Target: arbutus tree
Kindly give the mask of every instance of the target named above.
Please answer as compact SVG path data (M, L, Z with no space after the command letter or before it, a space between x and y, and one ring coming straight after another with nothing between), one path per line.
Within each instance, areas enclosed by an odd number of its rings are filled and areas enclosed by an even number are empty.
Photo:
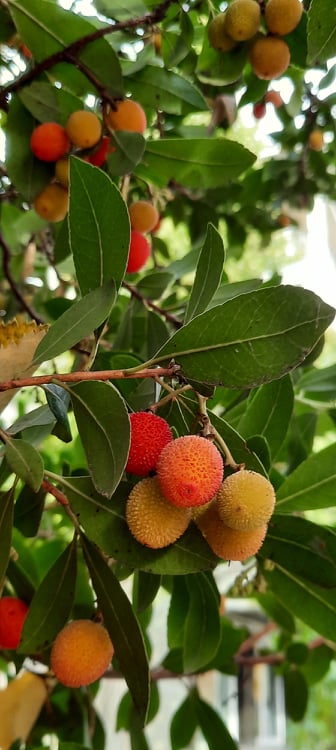
M316 194L335 199L335 38L331 0L233 0L229 5L215 1L93 0L87 14L74 3L66 10L54 0L0 0L1 126L5 139L5 158L0 168L1 250L0 292L3 322L0 326L1 487L0 504L0 664L10 683L0 695L0 746L39 749L45 735L56 734L61 748L105 747L103 726L92 705L102 675L125 681L125 697L119 708L117 725L129 732L132 747L148 747L146 725L161 710L158 685L161 676L184 681L187 696L171 720L171 750L188 747L198 728L210 748L237 748L222 716L200 696L194 677L210 670L231 674L257 661L278 665L284 675L287 715L299 722L306 712L310 684L324 677L334 656L336 621L336 547L334 527L311 519L310 511L331 508L335 502L335 366L320 364L335 310L311 290L283 284L277 272L250 278L246 259L251 235L258 253L271 247L289 224L295 229L300 212L312 210ZM256 600L276 635L267 653L259 647L264 630L253 636L227 617L222 595ZM271 107L276 113L279 127L272 135L273 155L258 158L240 124L245 112L266 120ZM169 616L162 626L169 648L161 666L153 665L148 627L161 591L170 597ZM244 563L235 583L222 592L218 576L233 560ZM78 621L73 645L59 655L54 644L69 622ZM242 279L232 280L229 269L246 260ZM300 634L300 621L316 635L305 643ZM89 671L102 650L101 672ZM232 476L245 490L229 490ZM290 96L281 98L285 80Z

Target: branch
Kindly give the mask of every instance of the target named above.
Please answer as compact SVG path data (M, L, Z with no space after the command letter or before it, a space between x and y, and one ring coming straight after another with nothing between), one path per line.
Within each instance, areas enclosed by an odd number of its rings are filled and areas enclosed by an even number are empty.
M7 280L10 287L15 297L19 303L21 308L34 320L39 324L45 323L34 311L26 301L22 294L18 288L15 282L10 269L10 264L11 254L10 249L4 239L0 233L0 245L3 251L3 260L2 264L3 270L4 275Z
M94 86L98 83L99 85L98 89L103 97L110 101L111 98L91 73L87 67L78 58L80 52L89 44L103 37L121 30L125 30L145 26L151 26L163 20L170 6L176 2L176 0L163 0L153 12L137 18L108 25L94 31L82 37L56 53L46 58L31 68L21 76L2 89L0 96L0 107L7 109L7 101L9 95L17 91L37 78L44 72L50 69L57 63L67 61L78 66L87 77L89 77Z
M57 384L68 383L75 383L85 381L101 381L121 379L151 378L162 377L172 378L180 369L179 365L174 364L166 368L162 367L150 368L146 368L138 371L118 370L88 371L79 371L62 374L43 375L16 379L0 383L0 392L30 386L34 387L53 383Z
M123 280L122 286L129 291L131 295L140 301L146 306L150 308L159 314L166 319L166 320L174 325L174 327L178 329L182 327L182 323L177 317L173 315L163 308L159 306L154 303L149 299L145 297L133 286L124 281Z

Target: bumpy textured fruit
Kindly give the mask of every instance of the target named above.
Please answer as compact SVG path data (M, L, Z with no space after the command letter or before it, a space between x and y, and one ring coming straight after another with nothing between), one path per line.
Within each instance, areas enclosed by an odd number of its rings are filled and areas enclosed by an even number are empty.
M56 161L55 168L55 176L58 182L65 187L68 187L69 183L70 171L70 167L69 160L66 156Z
M157 474L162 491L169 501L178 506L187 507L202 505L212 499L218 490L222 481L224 468L221 454L214 444L205 438L194 435L188 435L177 438L166 445L161 452L157 464Z
M81 619L70 622L58 633L51 649L50 664L57 679L63 684L73 688L88 685L100 678L104 673L110 664L114 651L108 632L104 626L91 620Z
M102 129L100 120L95 113L87 110L77 110L70 115L66 123L65 129L70 140L73 145L79 148L90 148L97 144L101 137Z
M7 649L15 649L18 647L21 637L24 621L28 612L28 606L25 602L18 598L9 596L5 596L0 599L0 648Z
M30 145L32 151L35 156L41 160L49 162L56 161L66 154L69 150L70 146L70 140L64 128L59 124L55 122L46 122L36 127L31 134Z
M323 131L317 128L313 130L312 130L309 135L308 142L309 147L313 150L318 151L322 150L322 149L324 145L324 136Z
M136 230L131 230L129 254L126 272L130 273L134 273L142 269L146 265L151 253L150 245L147 239L143 234Z
M264 80L271 80L276 78L283 74L287 69L290 63L290 51L288 45L283 39L273 36L260 36L253 42L249 51L249 60L253 70L257 77Z
M174 543L187 529L190 519L190 509L175 506L163 495L157 477L149 477L138 482L131 491L126 504L126 520L132 534L138 542L153 549L160 549Z
M142 200L132 202L128 207L131 225L132 229L136 230L142 233L151 232L156 226L160 217L157 209L150 201Z
M215 49L222 52L231 51L236 46L237 42L229 36L225 28L226 12L222 12L217 14L210 22L207 29L209 44Z
M215 500L205 508L204 512L198 515L195 521L202 534L213 551L217 556L226 560L239 561L244 561L258 552L261 547L267 532L267 523L256 529L248 531L237 530L229 527L220 519L217 504Z
M140 411L130 414L131 435L129 454L125 470L130 473L140 476L147 476L150 472L155 471L158 459L161 452L165 445L173 439L173 436L169 425L163 418L151 412Z
M260 26L261 17L260 6L256 0L233 0L226 12L225 28L228 35L233 39L237 41L244 41L252 38L257 32Z
M143 134L147 126L147 122L145 113L141 105L136 101L129 99L125 99L116 103L116 110L109 109L109 110L105 112L105 123L107 127L113 130L122 130L138 132Z
M276 34L282 36L290 33L296 28L300 21L303 11L303 6L301 0L268 0L265 8L265 12L264 16L266 25L268 29L272 34Z
M275 492L272 484L266 477L254 471L243 469L232 474L225 479L220 488L217 494L217 506L219 515L222 521L231 528L244 531L255 529L268 522L273 512L275 503Z
M43 189L35 199L33 207L37 214L47 221L56 222L63 220L67 214L69 203L69 197L67 189L58 183L50 183Z

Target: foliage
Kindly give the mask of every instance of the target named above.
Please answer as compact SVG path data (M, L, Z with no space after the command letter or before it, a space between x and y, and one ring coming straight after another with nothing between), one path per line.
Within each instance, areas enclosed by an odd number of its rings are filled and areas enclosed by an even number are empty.
M292 61L283 78L292 94L277 110L278 128L272 135L275 158L261 158L236 138L241 120L273 85L254 76L247 60L248 44L242 43L226 54L210 48L206 26L223 5L217 0L164 1L144 0L93 0L94 16L63 8L54 0L0 0L1 125L6 139L6 158L0 169L1 233L0 299L5 323L17 318L17 337L7 341L4 327L0 327L0 363L7 361L2 407L12 400L1 421L0 576L3 593L22 597L30 606L18 652L3 652L3 670L10 660L18 671L28 655L48 668L51 642L68 618L92 617L98 608L115 646L112 670L127 682L131 698L120 706L118 724L130 732L132 747L148 747L144 727L160 707L148 631L152 610L160 591L169 592L168 649L160 673L178 679L184 674L191 689L171 721L171 748L187 747L198 727L210 748L237 747L222 719L196 690L194 676L210 669L234 675L247 662L248 634L221 614L218 573L230 563L217 558L193 522L178 542L158 551L143 547L130 535L125 518L125 503L135 478L125 474L130 438L129 412L151 408L170 423L175 436L212 430L230 472L238 463L270 477L277 492L277 506L264 543L228 593L232 596L253 597L277 626L278 636L267 656L284 674L287 714L296 722L305 714L310 686L324 677L335 652L336 529L312 520L310 511L334 506L336 443L327 444L335 426L336 365L321 366L319 358L335 311L313 292L283 284L278 274L232 281L224 263L244 260L251 233L260 256L290 224L294 240L300 212L310 210L318 193L335 200L335 74L336 28L330 29L331 0L308 0L299 26L287 37ZM111 146L101 169L89 161L95 150L73 150L70 157L69 210L64 222L49 223L35 213L32 201L53 178L53 165L39 160L30 152L30 134L38 123L54 121L64 126L70 113L86 106L98 113ZM49 710L43 710L27 741L27 748L38 750L45 734L56 732L64 749L105 746L100 719L92 726L94 687L83 691L50 684ZM126 273L131 232L127 205L138 199L151 200L159 209L162 224L151 233L152 257L146 267L136 274ZM126 95L140 102L148 119L146 132L106 131L106 112ZM24 319L49 326L29 347L18 370L16 351L25 341ZM301 620L321 638L298 644L296 627ZM317 128L324 133L321 151L309 147L309 134ZM121 581L133 582L133 597L127 597ZM316 450L316 437L325 438L324 448ZM255 638L255 656L264 659Z

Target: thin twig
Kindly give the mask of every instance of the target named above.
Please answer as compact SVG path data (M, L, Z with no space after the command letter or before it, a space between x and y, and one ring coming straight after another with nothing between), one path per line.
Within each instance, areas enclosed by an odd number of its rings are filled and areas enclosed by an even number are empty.
M21 308L34 320L39 324L43 324L44 322L34 311L26 301L16 284L12 275L10 268L11 253L9 247L1 234L0 235L0 245L3 251L3 257L2 266L4 275L7 280L10 287Z
M0 392L6 391L12 389L18 389L23 387L44 385L52 383L58 384L67 383L76 383L84 381L101 381L121 379L150 378L154 378L161 376L171 378L180 370L179 366L174 364L169 367L144 368L136 371L132 370L114 370L92 371L77 371L69 373L44 375L15 379L0 383Z

